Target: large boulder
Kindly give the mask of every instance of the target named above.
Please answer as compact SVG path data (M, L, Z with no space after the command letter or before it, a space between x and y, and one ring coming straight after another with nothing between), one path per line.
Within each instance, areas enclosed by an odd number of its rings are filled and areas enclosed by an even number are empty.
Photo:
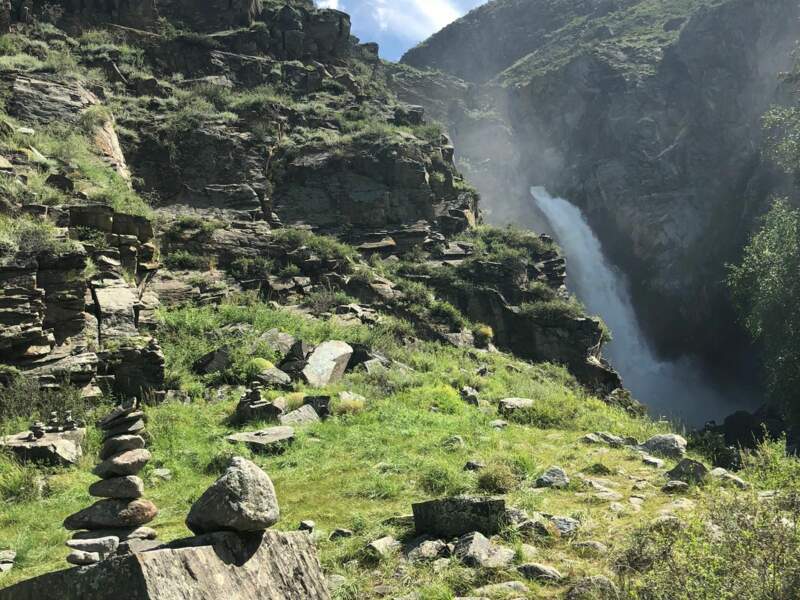
M327 341L316 347L308 357L306 365L302 372L304 378L311 386L321 387L337 381L343 376L353 353L353 348L347 343L340 341Z
M278 521L279 515L278 502L272 482L266 473L253 463L241 457L234 457L225 473L193 504L186 520L187 527L196 534L220 531L233 531L244 532L263 531Z
M330 596L311 538L304 532L286 533L269 531L256 534L223 534L208 540L193 538L173 543L166 547L139 553L115 557L86 568L62 570L31 579L0 591L0 600L161 600L249 600L257 598L263 600L329 600Z
M506 521L506 507L505 500L501 498L463 496L440 499L412 504L415 527L418 534L427 534L448 539L474 532L479 532L485 535L494 535L500 532Z
M639 448L650 454L658 455L673 458L681 458L686 454L687 440L678 434L660 434L652 437L643 443Z

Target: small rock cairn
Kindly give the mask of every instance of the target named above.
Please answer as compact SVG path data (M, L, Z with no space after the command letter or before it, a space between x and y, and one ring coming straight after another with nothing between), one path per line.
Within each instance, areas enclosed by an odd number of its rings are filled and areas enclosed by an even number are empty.
M143 480L136 475L150 462L151 454L145 448L145 430L146 416L135 398L131 403L119 406L97 423L103 433L103 444L100 454L100 462L92 472L101 479L90 486L89 493L93 496L101 499L91 506L68 517L64 522L64 528L76 532L67 545L72 551L66 559L70 564L82 566L94 564L115 553L121 543L131 540L154 539L157 533L145 525L154 519L159 511L151 501L142 498L144 491Z

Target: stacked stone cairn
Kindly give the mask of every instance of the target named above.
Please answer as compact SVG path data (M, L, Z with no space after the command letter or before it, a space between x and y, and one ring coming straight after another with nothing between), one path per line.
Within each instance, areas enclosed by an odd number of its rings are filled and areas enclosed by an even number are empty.
M68 517L64 522L64 528L76 532L67 545L72 551L66 559L70 564L82 566L94 564L116 553L121 543L129 543L135 540L153 540L156 535L155 530L144 526L153 520L158 512L156 506L150 501L143 498L144 482L137 476L150 460L151 455L145 448L145 430L146 416L135 398L130 404L119 406L97 424L103 432L103 444L100 454L100 462L92 472L101 479L90 486L89 493L93 496L101 499L91 506Z

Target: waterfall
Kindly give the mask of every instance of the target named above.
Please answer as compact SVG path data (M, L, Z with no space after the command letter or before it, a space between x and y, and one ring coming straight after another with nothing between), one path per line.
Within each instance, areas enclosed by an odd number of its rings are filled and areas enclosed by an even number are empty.
M603 354L621 375L625 386L635 397L646 405L653 416L670 418L692 425L701 425L708 420L717 420L736 410L749 407L749 403L741 398L736 399L714 388L692 360L686 357L676 361L663 361L657 357L639 325L633 306L626 276L607 261L599 241L578 207L563 199L551 196L544 187L533 187L531 192L537 205L548 221L552 231L568 259L567 286L591 313L602 317L611 330L614 339L604 349Z

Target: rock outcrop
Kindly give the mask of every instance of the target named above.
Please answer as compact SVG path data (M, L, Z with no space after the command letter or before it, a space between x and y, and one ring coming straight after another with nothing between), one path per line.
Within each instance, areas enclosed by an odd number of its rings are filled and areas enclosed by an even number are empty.
M41 576L0 590L0 600L114 600L123 597L133 600L175 600L189 598L198 600L262 598L266 600L326 600L330 598L311 539L306 533L284 533L269 531L247 535L233 533L183 540L187 547L181 547L181 540L162 549L116 557L86 568L65 570Z

